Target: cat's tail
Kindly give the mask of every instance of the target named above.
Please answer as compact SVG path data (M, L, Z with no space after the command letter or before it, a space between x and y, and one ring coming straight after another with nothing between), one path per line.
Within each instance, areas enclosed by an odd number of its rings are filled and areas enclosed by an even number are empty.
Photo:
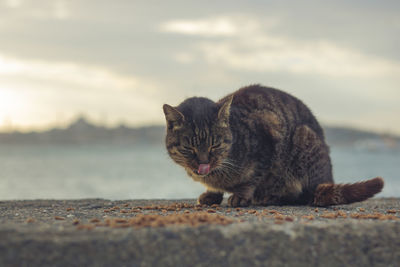
M314 200L313 204L317 206L325 206L345 204L362 201L367 199L373 196L381 191L384 185L384 181L381 177L377 177L366 181L350 184L322 184L318 185L314 194Z

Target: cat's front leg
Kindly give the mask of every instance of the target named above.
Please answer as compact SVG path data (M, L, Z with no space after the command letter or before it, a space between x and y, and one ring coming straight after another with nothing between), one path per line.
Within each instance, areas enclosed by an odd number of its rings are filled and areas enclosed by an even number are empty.
M251 203L251 199L247 199L243 198L236 194L232 194L228 199L228 205L232 207L246 207L250 205Z
M250 205L251 205L255 189L255 187L250 185L247 185L236 188L236 189L232 195L228 198L228 204L232 207L246 207Z
M203 204L211 206L211 205L216 204L220 205L223 199L223 193L219 192L217 192L207 191L199 196L198 201L199 204L203 205Z

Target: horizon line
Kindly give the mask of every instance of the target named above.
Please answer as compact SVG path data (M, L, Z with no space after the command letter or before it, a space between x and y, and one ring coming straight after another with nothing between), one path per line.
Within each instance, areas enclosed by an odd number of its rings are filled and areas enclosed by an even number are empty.
M63 123L58 122L50 123L46 126L38 127L31 127L27 128L15 126L14 125L7 127L0 127L0 134L10 134L19 133L23 134L34 133L42 133L57 129L60 130L65 130L76 124L80 121L82 121L92 126L100 128L105 128L108 130L116 129L122 127L133 129L141 128L154 127L165 127L165 124L161 123L146 123L134 124L122 121L114 123L108 123L105 121L100 121L94 120L85 115L80 114L69 120L65 120ZM384 130L380 131L376 129L370 129L366 127L359 127L342 123L344 124L332 123L320 123L322 128L341 128L384 135L398 137L400 137L400 133L392 131Z

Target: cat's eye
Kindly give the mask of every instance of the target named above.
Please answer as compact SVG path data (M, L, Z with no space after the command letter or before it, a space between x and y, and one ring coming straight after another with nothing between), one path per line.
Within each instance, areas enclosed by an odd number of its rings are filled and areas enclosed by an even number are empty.
M210 147L210 150L217 149L221 147L221 143L217 143L219 144L216 144Z
M186 152L191 152L189 153L195 154L195 149L193 147L183 146L183 147Z

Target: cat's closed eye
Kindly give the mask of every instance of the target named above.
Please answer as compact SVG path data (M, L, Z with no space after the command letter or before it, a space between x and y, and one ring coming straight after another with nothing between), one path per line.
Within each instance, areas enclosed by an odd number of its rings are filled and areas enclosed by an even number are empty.
M187 146L183 146L183 147L185 150L194 151L194 148Z
M186 146L183 146L183 149L178 149L178 151L182 154L187 156L191 156L195 154L196 153L194 149L194 148Z
M211 145L211 149L216 149L221 147L221 143L217 143L219 144L216 144L212 146Z
M221 145L223 144L219 143L214 145L210 147L209 148L209 152L218 151L220 148L221 150Z

